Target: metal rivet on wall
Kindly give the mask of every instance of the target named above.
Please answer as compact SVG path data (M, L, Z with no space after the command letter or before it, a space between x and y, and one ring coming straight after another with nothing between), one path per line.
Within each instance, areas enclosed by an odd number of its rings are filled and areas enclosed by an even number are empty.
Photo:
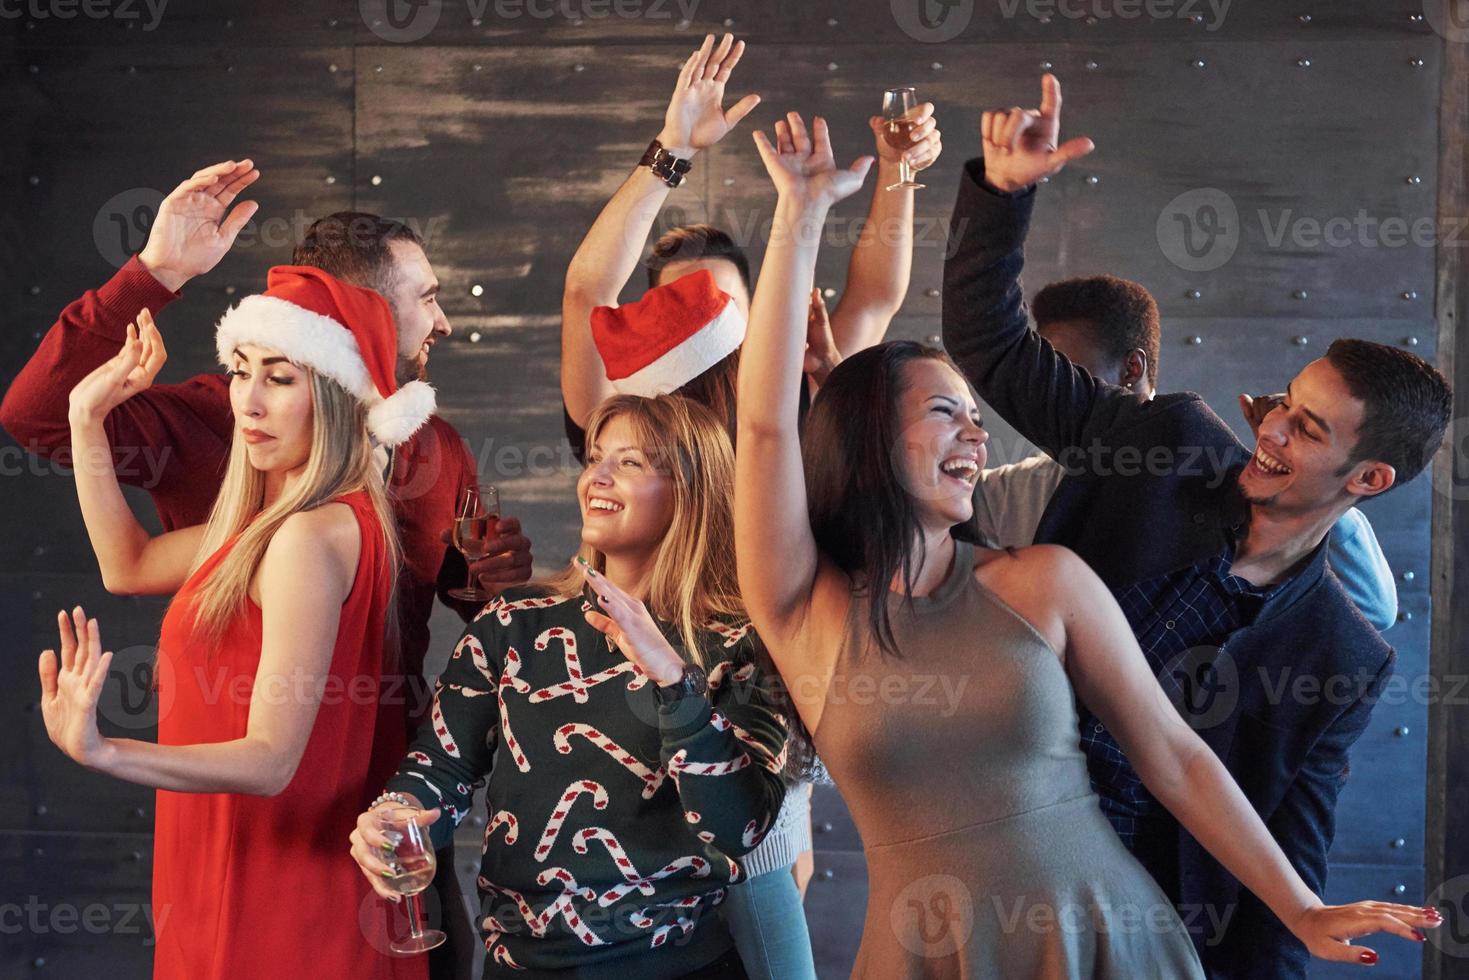
M830 299L836 296L837 292L835 288L829 287L823 288L823 298Z
M825 880L832 880L834 877L834 869L826 868L821 873L821 877Z
M1307 300L1310 294L1304 289L1297 289L1292 292L1292 298L1299 300Z
M382 73L384 65L379 64L374 66L374 73Z
M1039 66L1042 71L1050 71L1053 67L1053 63L1047 59L1040 62Z
M820 826L820 832L829 833L833 831L834 827L832 823L828 821L829 822L823 822Z
M1187 345L1192 346L1197 346L1202 344L1202 337L1197 335L1191 335L1186 340Z
M471 343L477 343L481 340L482 334L478 331L472 331L469 335L469 339Z
M1421 68L1425 66L1425 60L1421 58L1413 58L1409 60L1410 67Z
M1402 838L1396 838L1391 844L1391 848L1400 849L1406 846L1406 840Z
M1420 176L1416 175L1411 175L1406 178L1406 183L1410 185L1420 185L1422 181Z
M1085 179L1085 183L1094 186L1098 184L1100 178L1096 175L1088 175Z
M44 804L39 804L33 809L36 816L44 816L48 814L48 807Z
M1401 895L1405 894L1407 889L1405 884L1400 883L1394 886L1393 891L1395 895Z
M38 74L40 70L39 66L35 64L28 65L28 71L32 74Z
M1309 340L1306 336L1298 335L1292 338L1292 343L1297 346L1305 346L1309 344Z
M471 286L470 291L471 295L475 297L479 297L483 295L484 290L481 284L476 283Z
M477 28L482 26L482 18L471 18L471 26Z
M482 69L482 65L477 63L472 65L472 71L476 72L480 72Z
M487 823L486 817L481 814L477 814L472 819L473 825L477 827L484 827Z
M585 65L581 63L574 64L574 71L579 73L585 71Z
M1045 25L1049 25L1052 19L1049 15L1044 15L1036 19L1040 24Z
M1395 727L1393 734L1398 737L1406 737L1410 732L1409 727L1405 725Z
M39 177L35 175L30 175L27 179L29 186L35 186L39 185L40 181Z
M47 552L47 548L43 545L38 545L33 550L33 556L38 557L44 556Z
M1398 622L1404 622L1411 621L1413 617L1411 611L1407 610L1400 610L1397 615Z
M339 70L339 66L335 63L330 63L328 66L328 71L331 73L337 73Z
M926 335L925 341L929 346L936 347L940 347L942 344L942 339L940 335L934 334Z
M1406 346L1417 346L1419 343L1419 339L1415 336L1411 336L1404 338L1403 343Z
M226 295L234 295L238 288L234 285L227 285L223 288Z
M1200 24L1204 22L1204 16L1199 13L1195 13L1190 16L1191 23Z
M134 65L128 65L126 69L126 73L132 75L137 73L137 67Z
M1195 58L1190 63L1193 68L1197 69L1201 69L1205 67L1205 61L1200 58Z
M839 24L837 18L833 17L829 17L826 21L826 26L831 27L835 27Z
M1311 23L1312 17L1309 13L1298 15L1298 22L1304 25Z
M927 288L925 291L925 296L931 298L939 298L942 292L937 288Z
M835 62L830 62L827 66L827 71L838 71L839 65Z
M47 961L44 956L37 956L32 961L33 968L39 969L44 967ZM130 22L128 26L132 26Z
M1309 58L1302 57L1295 60L1296 67L1305 68L1310 68L1312 63Z
M1424 18L1422 13L1413 12L1408 16L1411 23L1421 23Z
M1407 570L1402 573L1401 578L1405 581L1412 582L1415 578L1415 573L1411 570Z
M1418 295L1415 290L1405 290L1400 295L1404 301L1411 301L1416 300Z
M1190 289L1185 292L1185 298L1192 300L1197 300L1201 298L1201 291L1197 289Z
M935 71L939 71L943 69L943 64L937 61L931 62L931 70Z
M1044 176L1040 177L1038 182L1042 184L1047 184L1051 182L1051 179L1049 175Z
M732 177L725 177L722 182L724 186L733 186L735 183L735 179Z
M373 175L370 179L370 184L373 186L380 186L382 183L382 177L379 175Z
M1088 60L1084 66L1087 71L1095 71L1100 68L1100 64L1093 60Z
M324 178L324 182L328 185L334 185L336 181L336 177L333 175L328 175Z
M338 26L339 22L337 18L328 18L326 23L329 28L335 28Z
M35 296L39 295L41 292L41 287L38 285L33 285L29 287L29 291L30 295Z
M734 18L730 17L726 17L723 22L723 24L726 28L734 26L735 22Z

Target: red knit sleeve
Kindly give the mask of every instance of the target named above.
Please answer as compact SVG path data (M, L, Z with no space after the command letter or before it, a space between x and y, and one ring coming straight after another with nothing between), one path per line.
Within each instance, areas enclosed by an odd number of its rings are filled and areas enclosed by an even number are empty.
M156 386L124 403L109 415L106 426L120 482L150 491L167 528L202 522L217 491L233 430L226 381L222 375L201 375L181 384ZM26 450L70 467L69 392L82 378L119 351L129 325L144 306L155 315L179 296L159 283L134 257L100 288L88 291L66 307L11 385L0 405L0 425Z

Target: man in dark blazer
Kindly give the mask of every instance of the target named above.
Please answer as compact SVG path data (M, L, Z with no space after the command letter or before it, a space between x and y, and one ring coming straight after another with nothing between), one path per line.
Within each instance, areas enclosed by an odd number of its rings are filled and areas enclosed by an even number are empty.
M1286 400L1262 420L1253 453L1195 393L1162 394L1148 400L1091 376L1030 328L1020 280L1024 241L1038 181L1092 149L1088 139L1058 146L1060 85L1047 75L1040 109L984 113L984 157L967 162L956 204L944 283L944 345L987 404L1067 470L1036 528L1036 542L1068 545L1092 566L1117 597L1164 689L1230 771L1302 877L1319 896L1323 892L1337 796L1346 777L1348 749L1365 729L1378 693L1392 671L1394 652L1354 607L1325 561L1330 529L1348 507L1417 476L1440 445L1452 410L1449 386L1431 366L1403 350L1363 341L1340 341L1293 379ZM1308 953L1281 922L1206 853L1148 794L1108 731L1080 704L1081 738L1101 804L1119 834L1179 908L1211 978L1304 978Z

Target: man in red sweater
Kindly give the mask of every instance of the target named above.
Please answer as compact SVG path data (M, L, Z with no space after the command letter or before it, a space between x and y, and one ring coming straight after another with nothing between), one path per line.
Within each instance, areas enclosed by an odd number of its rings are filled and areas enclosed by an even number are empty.
M230 206L260 176L250 160L225 162L203 169L177 187L162 203L145 246L106 283L68 305L0 402L0 425L28 451L70 466L68 395L73 386L122 347L128 326L145 307L156 317L188 281L215 268L259 206L251 200ZM448 599L443 590L464 583L469 572L462 556L446 542L460 490L477 480L476 464L452 425L436 416L384 459L405 560L399 595L400 646L412 723L425 714L432 697L422 678L435 592L467 622L479 606ZM226 374L213 371L174 385L156 385L119 406L105 421L119 481L149 491L165 531L206 521L225 469L234 432ZM342 212L315 221L293 253L293 264L316 266L352 284L374 289L387 297L399 335L399 384L423 375L432 346L452 330L437 301L438 283L418 236L406 226L364 213ZM493 593L528 580L531 572L531 548L515 518L503 518L488 557L472 565L482 587ZM438 883L451 933L474 942L462 914L450 860ZM431 973L437 979L467 974L468 949L456 941L434 958Z

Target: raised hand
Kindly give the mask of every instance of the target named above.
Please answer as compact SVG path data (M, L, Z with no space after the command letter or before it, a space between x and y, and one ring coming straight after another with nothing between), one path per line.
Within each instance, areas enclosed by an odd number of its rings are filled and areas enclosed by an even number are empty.
M727 110L722 107L725 85L746 48L743 41L735 42L731 34L726 34L716 49L712 33L682 66L666 115L664 127L658 137L663 146L676 156L687 157L718 142L759 103L760 97L754 94L746 95Z
M116 406L149 387L168 358L162 337L146 308L140 310L136 323L128 326L127 337L121 350L112 358L97 367L73 388L69 397L71 420L81 422L100 421Z
M1311 954L1320 959L1369 965L1376 963L1379 957L1374 950L1354 945L1349 941L1358 937L1379 932L1390 933L1412 941L1423 942L1424 936L1422 930L1442 925L1442 915L1435 909L1375 901L1363 901L1347 905L1333 906L1319 905L1303 913L1293 922L1288 924L1293 934L1304 943Z
M602 612L591 610L584 613L588 623L609 637L618 650L658 684L671 684L682 676L685 662L670 645L643 602L633 598L596 571L584 559L578 558L588 585L597 597Z
M874 160L871 156L859 157L848 169L840 169L835 165L826 121L818 116L814 118L810 135L799 113L788 112L785 119L775 124L776 144L758 129L753 136L765 166L780 195L807 204L830 206L849 196L860 188Z
M1040 108L1028 110L1017 108L982 113L983 152L986 181L994 188L1008 193L1022 189L1058 172L1069 162L1091 153L1095 146L1089 138L1078 137L1058 146L1062 98L1059 80L1049 73L1042 77L1042 96Z
M87 619L82 607L74 608L75 631L71 620L64 611L59 613L60 657L50 649L42 652L38 663L42 691L41 708L48 736L68 757L85 766L95 765L105 750L106 744L97 727L97 706L112 658L112 652L102 653L97 619Z
M842 359L832 332L829 315L820 288L812 287L807 324L807 337L802 371L814 379L818 387L824 383L831 372Z
M869 117L869 126L874 134L878 158L886 163L896 164L905 158L914 172L930 167L938 158L942 150L941 135L934 117L933 103L925 102L918 106L914 120L916 124L911 134L913 145L902 151L895 149L884 138L885 119L877 115Z
M1239 402L1242 414L1254 435L1258 437L1259 426L1265 417L1284 400L1284 394L1276 394L1256 396L1240 393Z
M212 270L232 246L241 229L258 210L259 205L253 201L240 202L233 210L229 210L239 193L261 176L250 160L227 161L202 169L176 187L163 201L151 227L147 242L138 259L164 285L175 292L190 278Z

